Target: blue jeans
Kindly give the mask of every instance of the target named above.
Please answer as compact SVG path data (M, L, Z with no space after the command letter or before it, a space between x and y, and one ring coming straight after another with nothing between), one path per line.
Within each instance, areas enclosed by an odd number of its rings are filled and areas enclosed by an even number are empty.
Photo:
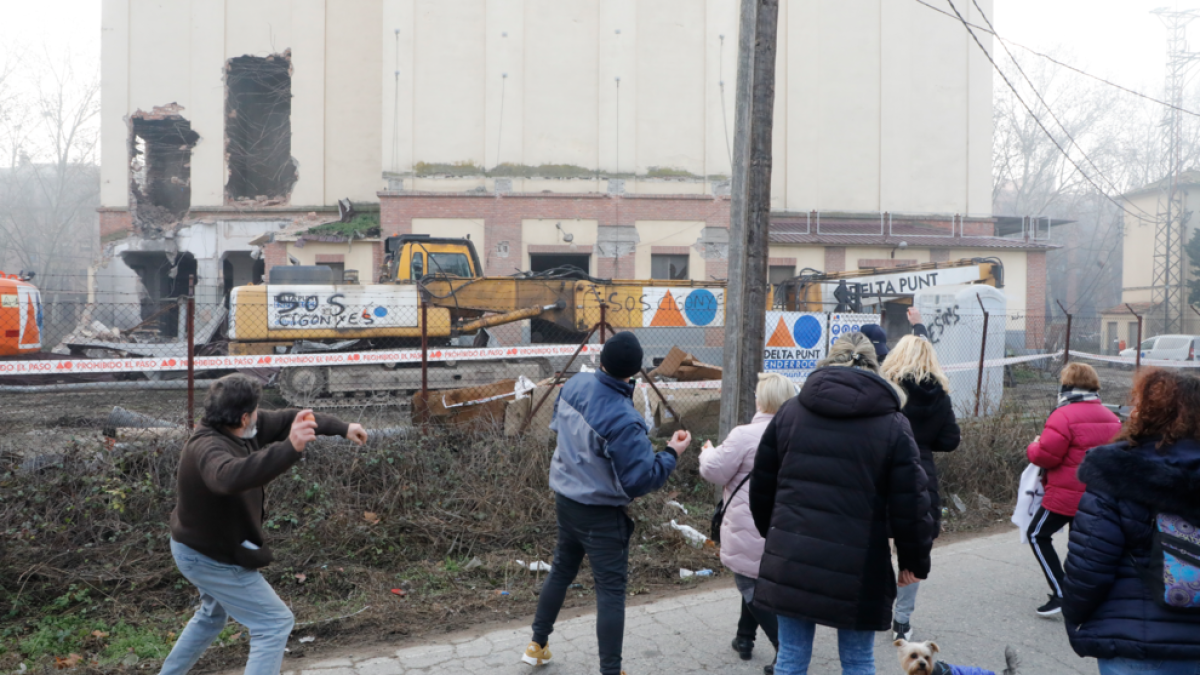
M195 665L205 650L220 633L230 616L249 630L251 647L245 675L277 675L280 671L287 641L294 623L293 614L258 571L218 562L172 539L171 549L179 570L200 591L200 607L184 629L162 667L159 675L184 675Z
M780 645L775 670L776 675L807 675L812 653L812 647L816 624L811 622L778 615L779 635ZM874 654L874 632L838 629L839 654L843 675L875 675Z
M1100 675L1200 675L1200 661L1138 660L1122 658L1098 660Z
M908 624L915 609L916 599L920 583L916 582L904 587L898 587L894 608L894 621L903 624Z

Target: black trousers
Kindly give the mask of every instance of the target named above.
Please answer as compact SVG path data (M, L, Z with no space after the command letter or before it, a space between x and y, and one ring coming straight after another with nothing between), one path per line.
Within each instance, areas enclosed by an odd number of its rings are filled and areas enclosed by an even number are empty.
M743 598L741 605L741 613L738 624L736 636L747 640L753 643L756 639L757 631L760 626L774 647L778 648L778 622L774 614L748 605Z
M556 501L558 537L552 566L541 591L533 625L533 640L543 645L547 643L570 586L577 576L584 556L588 557L592 570L597 602L597 635L601 675L619 675L621 671L625 603L628 574L628 546L635 525L622 508L584 505L557 494Z
M1063 567L1052 542L1052 536L1073 521L1073 517L1055 513L1039 507L1027 531L1027 535L1034 553L1045 576L1053 594L1060 598L1064 597L1062 590L1064 575Z

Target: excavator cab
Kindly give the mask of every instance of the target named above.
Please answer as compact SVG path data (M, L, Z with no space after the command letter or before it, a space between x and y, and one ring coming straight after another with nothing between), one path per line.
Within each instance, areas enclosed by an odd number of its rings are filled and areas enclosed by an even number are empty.
M428 277L455 278L477 278L482 276L483 270L473 243L468 239L446 238L435 238L428 235L410 235L391 236L385 240L386 262L389 282L414 282Z

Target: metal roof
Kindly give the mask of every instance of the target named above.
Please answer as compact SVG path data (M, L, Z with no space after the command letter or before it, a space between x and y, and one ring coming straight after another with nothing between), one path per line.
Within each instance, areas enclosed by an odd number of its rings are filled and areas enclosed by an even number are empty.
M966 248L1028 250L1045 250L1061 248L1059 245L1043 241L1030 241L988 236L969 236L933 235L923 234L915 236L911 234L903 234L896 227L891 235L844 233L809 233L790 231L771 231L769 240L773 244L812 245L857 247L869 246L878 247L895 247L903 241L911 248Z

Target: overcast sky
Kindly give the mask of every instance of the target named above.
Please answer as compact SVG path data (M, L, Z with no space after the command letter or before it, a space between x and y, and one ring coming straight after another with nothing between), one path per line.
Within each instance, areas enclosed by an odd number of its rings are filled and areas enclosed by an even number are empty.
M994 0L994 22L1000 34L1012 40L1042 51L1061 49L1064 59L1087 70L1148 94L1158 95L1161 90L1165 57L1165 31L1159 19L1148 12L1158 6L1200 7L1200 0L1191 0L1178 3L1174 0ZM98 64L99 56L101 0L0 0L0 44L17 46L32 51L46 50L54 54L73 53L81 65ZM1191 27L1192 48L1200 52L1200 23L1200 19ZM947 0L927 0L933 5L948 8ZM1015 50L1018 60L1036 58L1026 53ZM971 0L955 0L961 9ZM913 2L917 0L885 0L889 2Z

